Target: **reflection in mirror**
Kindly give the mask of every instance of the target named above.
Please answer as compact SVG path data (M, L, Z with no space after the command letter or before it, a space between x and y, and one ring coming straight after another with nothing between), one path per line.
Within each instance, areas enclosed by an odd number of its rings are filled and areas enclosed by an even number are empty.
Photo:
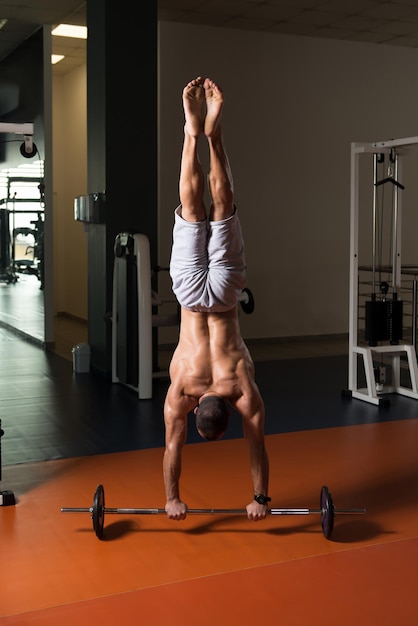
M45 207L44 194L44 162L39 159L16 167L0 171L0 322L5 326L13 328L43 343L44 337L44 216Z
M39 28L16 49L0 61L0 304L0 325L5 326L44 344L45 340L45 300L48 290L48 282L43 286L43 231L49 220L44 220L45 213L44 190L44 173L46 169L45 114L45 101L44 42L43 29ZM31 125L33 132L32 147L36 144L36 152L26 151L26 142L32 140L27 129L23 134L15 129Z

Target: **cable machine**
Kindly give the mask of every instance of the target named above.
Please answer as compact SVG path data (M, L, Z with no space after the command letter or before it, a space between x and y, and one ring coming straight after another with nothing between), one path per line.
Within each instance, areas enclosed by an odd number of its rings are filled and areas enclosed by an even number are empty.
M404 341L404 303L401 296L401 244L402 194L405 188L401 181L402 159L407 147L418 143L418 137L372 143L351 143L350 213L350 303L349 326L349 386L345 395L374 404L388 406L389 402L385 394L396 393L418 400L418 373L416 352L414 344ZM372 265L365 268L359 265L359 255L360 157L365 154L373 156L372 242ZM389 233L389 262L384 266L382 256L384 231L383 224L383 214L379 202L379 193L386 193L386 189L392 198ZM367 284L368 292L363 306L359 289L359 272L363 268L371 277ZM401 363L406 360L410 379L405 382L406 372L401 372ZM391 374L390 381L383 363L387 363ZM362 318L365 327L359 329L359 322ZM380 169L386 172L386 176L379 176ZM387 280L382 279L382 273L387 274Z
M15 283L17 280L14 264L14 232L13 235L13 243L11 236L9 219L10 213L14 214L15 210L10 211L7 205L10 194L8 189L7 199L3 199L1 203L6 202L6 206L0 206L0 282L11 283ZM0 122L0 134L5 133L10 133L24 136L24 140L20 147L20 152L23 157L28 158L34 157L38 152L36 145L33 141L34 127L33 123L14 123ZM10 188L10 180L7 187Z
M178 326L180 321L177 300L162 300L152 289L152 273L149 238L141 233L132 234L124 232L117 235L114 248L115 254L113 281L112 326L112 382L121 383L137 391L139 399L152 399L152 379L168 376L168 372L161 371L158 366L156 355L158 344L157 328L163 326ZM175 312L167 314L157 314L156 309L163 304L174 304ZM156 272L164 268L156 268Z

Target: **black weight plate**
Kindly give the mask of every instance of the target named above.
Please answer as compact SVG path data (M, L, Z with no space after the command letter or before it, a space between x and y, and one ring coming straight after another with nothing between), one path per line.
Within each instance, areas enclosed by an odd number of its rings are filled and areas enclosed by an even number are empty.
M249 314L253 313L255 307L255 303L254 298L252 293L249 289L245 287L242 291L242 293L246 294L247 298L247 300L242 300L241 303L241 307L244 313Z
M94 496L92 513L93 527L98 538L102 539L103 535L105 508L104 489L103 485L99 484L95 492Z
M334 523L334 507L332 497L330 492L327 486L323 486L321 489L320 499L321 519L321 523L324 537L328 539L331 537L333 531Z

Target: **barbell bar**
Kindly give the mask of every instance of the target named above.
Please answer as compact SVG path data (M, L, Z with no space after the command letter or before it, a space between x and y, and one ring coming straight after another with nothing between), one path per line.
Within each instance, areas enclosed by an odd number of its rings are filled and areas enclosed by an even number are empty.
M103 538L105 515L110 514L137 515L158 515L162 514L166 515L165 509L161 508L110 508L105 506L105 498L103 485L99 484L95 491L92 506L88 508L65 507L61 508L61 512L66 513L90 513L95 533L99 540ZM299 515L320 514L322 531L325 538L329 539L332 535L334 524L334 518L336 514L362 514L367 511L364 509L335 509L330 491L327 486L322 486L320 494L320 506L318 509L306 508L271 508L268 512L269 515ZM198 508L186 510L188 515L247 515L246 509L213 509Z

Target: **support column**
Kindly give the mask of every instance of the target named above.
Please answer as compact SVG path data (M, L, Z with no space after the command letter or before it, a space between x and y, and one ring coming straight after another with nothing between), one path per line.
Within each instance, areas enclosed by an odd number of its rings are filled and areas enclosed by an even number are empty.
M132 3L128 0L121 0L117 3L106 0L87 0L88 39L87 44L87 131L88 193L106 192L105 220L103 224L90 224L88 228L88 340L91 347L91 367L93 372L111 377L112 339L111 330L113 251L116 235L121 232L144 233L150 240L151 266L157 265L157 201L158 197L157 156L157 53L157 0L141 3L140 20L132 15Z

